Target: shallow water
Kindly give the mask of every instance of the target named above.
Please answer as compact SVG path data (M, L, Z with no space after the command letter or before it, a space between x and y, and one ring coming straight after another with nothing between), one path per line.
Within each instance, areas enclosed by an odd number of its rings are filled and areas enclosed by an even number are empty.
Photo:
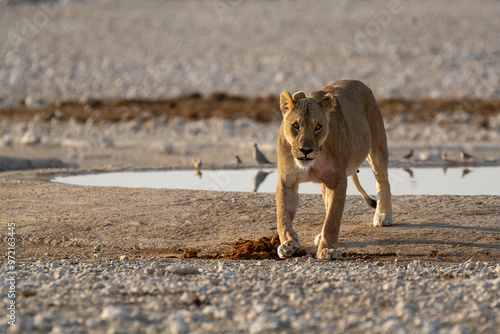
M52 181L76 185L91 186L108 186L183 189L227 191L258 192L275 192L278 178L276 169L255 169L217 170L204 170L197 172L193 170L165 171L118 172L56 177ZM445 194L456 195L500 195L500 167L479 167L475 168L411 168L389 168L392 195L441 195ZM376 194L375 180L370 168L361 168L358 176L362 185L369 195ZM302 183L299 187L299 193L322 194L318 183ZM353 195L358 194L350 179L346 194Z

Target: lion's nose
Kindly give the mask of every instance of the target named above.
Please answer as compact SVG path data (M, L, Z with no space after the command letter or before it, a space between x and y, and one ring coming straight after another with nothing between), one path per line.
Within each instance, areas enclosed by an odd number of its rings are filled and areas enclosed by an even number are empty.
M299 149L306 157L309 153L313 152L313 149L309 149L299 148Z

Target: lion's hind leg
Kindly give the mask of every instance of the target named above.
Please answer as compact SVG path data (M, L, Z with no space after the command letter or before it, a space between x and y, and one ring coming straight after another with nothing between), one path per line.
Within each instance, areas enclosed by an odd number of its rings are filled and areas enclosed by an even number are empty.
M377 148L372 150L367 160L369 161L376 180L378 200L375 214L373 220L373 226L389 226L394 224L393 218L390 186L388 172L388 155L386 145L384 145L385 149L380 150Z

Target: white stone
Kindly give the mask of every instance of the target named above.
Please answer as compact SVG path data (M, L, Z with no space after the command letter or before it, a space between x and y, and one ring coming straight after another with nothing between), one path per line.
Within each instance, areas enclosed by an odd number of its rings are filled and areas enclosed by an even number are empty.
M128 309L124 307L118 306L108 306L103 309L103 310L101 314L101 319L104 321L113 321L115 320L128 318L131 313L132 312Z
M31 130L28 130L23 136L20 141L21 144L26 145L31 145L38 144L41 142L41 138L39 134Z
M37 328L45 330L48 330L52 328L52 322L53 322L55 318L53 314L51 313L40 313L35 315L33 319L33 323Z
M40 108L43 106L42 103L35 97L30 95L25 98L25 105L29 108Z
M179 299L179 301L180 301L188 305L197 304L199 304L200 301L197 295L193 293L187 291L183 293Z
M469 330L467 326L463 325L456 325L447 333L452 334L469 334Z
M198 274L200 273L198 269L195 267L186 265L182 265L180 266L170 266L166 267L166 271L167 271L173 274L183 275L192 274Z
M170 323L170 333L173 334L184 334L189 332L189 327L184 318L182 315L174 315Z
M391 320L386 321L383 326L383 330L384 332L397 333L404 333L406 330L404 324L396 320L391 319Z
M268 331L274 331L278 329L279 329L279 325L280 323L278 318L274 316L268 315L262 315L258 317L250 324L250 333L260 333Z

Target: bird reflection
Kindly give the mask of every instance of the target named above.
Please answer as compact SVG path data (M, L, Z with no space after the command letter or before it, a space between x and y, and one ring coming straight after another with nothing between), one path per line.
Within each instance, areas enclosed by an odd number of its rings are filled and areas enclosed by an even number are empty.
M414 176L414 175L413 171L409 168L403 168L403 170L409 174L410 178L413 178Z
M467 168L465 169L463 169L462 172L462 178L463 178L467 175L473 171Z
M269 172L266 172L259 170L257 174L255 175L254 180L254 192L257 192L259 187L264 181L269 174L273 173L273 171Z
M199 170L198 170L193 174L196 176L200 179L202 178L202 172Z

